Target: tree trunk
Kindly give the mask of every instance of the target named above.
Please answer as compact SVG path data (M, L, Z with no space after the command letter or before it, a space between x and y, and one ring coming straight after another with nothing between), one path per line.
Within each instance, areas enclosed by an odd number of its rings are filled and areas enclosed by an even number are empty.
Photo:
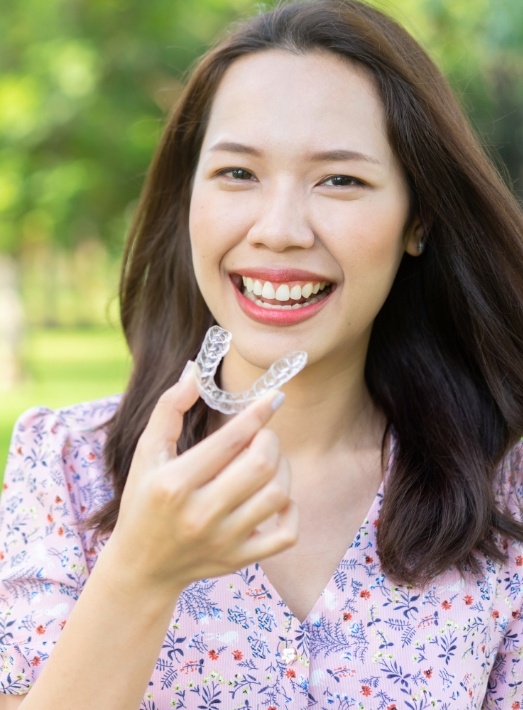
M23 307L19 289L18 269L16 261L12 257L5 254L0 254L0 391L9 391L19 382L22 376L22 364L21 353L22 341L25 328L25 320Z

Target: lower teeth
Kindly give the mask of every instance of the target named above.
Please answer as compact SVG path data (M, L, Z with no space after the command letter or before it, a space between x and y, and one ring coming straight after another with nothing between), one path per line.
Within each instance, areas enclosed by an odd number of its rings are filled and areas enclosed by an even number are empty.
M317 296L311 298L304 303L298 303L290 305L282 305L270 304L263 301L259 299L251 292L245 292L243 295L253 302L260 306L268 309L287 310L294 310L309 306L318 302L326 296L324 294L321 298Z

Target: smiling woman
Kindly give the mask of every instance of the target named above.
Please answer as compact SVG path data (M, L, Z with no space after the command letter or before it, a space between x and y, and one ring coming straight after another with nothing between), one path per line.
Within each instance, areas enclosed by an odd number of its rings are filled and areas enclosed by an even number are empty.
M237 26L201 60L167 126L149 174L126 248L121 289L122 320L135 365L125 395L54 412L31 410L17 426L2 501L0 614L3 697L23 695L23 710L206 708L331 710L440 707L455 710L523 708L521 676L523 625L523 447L523 297L521 212L481 150L442 76L417 44L390 19L358 0L314 0L284 4ZM198 399L196 356L209 327L227 328L233 339L219 369L217 386L229 392L247 391L274 360L292 351L307 351L308 365L278 392L267 393L231 420Z
M309 373L323 381L335 372L342 383L357 361L362 372L372 323L388 294L404 252L417 255L416 244L421 232L419 219L410 219L409 190L401 167L388 142L383 106L370 76L332 53L310 52L304 55L281 50L249 55L236 61L228 70L215 97L193 181L189 221L194 269L198 286L215 320L235 334L230 355L225 361L221 376L228 389L237 388L237 374L248 370L246 361L265 369L271 357L296 348L296 341L308 353ZM255 300L245 295L234 277L250 277L263 286ZM291 288L300 299L290 299ZM312 299L313 285L318 284L317 293Z

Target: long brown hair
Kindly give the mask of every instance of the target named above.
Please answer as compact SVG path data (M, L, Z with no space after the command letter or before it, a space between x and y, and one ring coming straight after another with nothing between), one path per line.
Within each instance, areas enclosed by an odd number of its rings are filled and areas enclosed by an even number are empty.
M191 183L215 93L227 68L240 56L276 48L298 53L328 51L366 68L375 81L385 108L389 140L403 167L412 194L412 210L423 219L427 249L420 259L405 255L391 291L373 326L365 374L371 397L384 412L397 440L395 462L384 496L378 535L379 551L384 571L400 582L422 583L454 565L460 570L477 569L479 554L501 559L498 535L511 535L523 541L523 527L496 505L494 490L497 467L523 431L523 252L520 211L516 202L481 149L449 87L425 52L402 28L384 14L357 0L317 0L285 4L240 24L199 62L168 124L151 167L125 250L120 294L122 323L134 360L134 371L120 407L110 425L105 454L116 498L90 519L98 534L112 531L136 443L160 394L177 380L187 360L195 357L205 333L213 321L196 285L190 256L188 221ZM200 402L191 410L179 445L182 452L202 439L211 427L212 413Z

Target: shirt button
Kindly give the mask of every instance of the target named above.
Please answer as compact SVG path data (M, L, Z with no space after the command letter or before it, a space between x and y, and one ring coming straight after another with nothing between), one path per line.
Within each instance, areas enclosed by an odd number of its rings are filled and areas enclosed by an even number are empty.
M287 665L291 664L297 659L298 655L295 649L291 647L283 649L281 654L282 658L282 662Z

